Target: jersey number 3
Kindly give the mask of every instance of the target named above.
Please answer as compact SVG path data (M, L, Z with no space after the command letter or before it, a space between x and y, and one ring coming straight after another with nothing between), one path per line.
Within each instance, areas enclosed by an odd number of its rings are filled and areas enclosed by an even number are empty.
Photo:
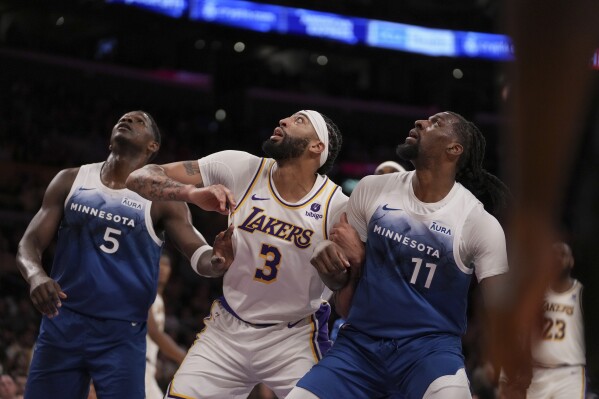
M119 242L115 236L119 236L123 233L121 231L113 228L108 227L105 232L103 238L105 242L100 247L101 250L106 253L111 254L115 253L119 248Z
M254 280L267 284L269 284L277 280L276 278L281 260L281 254L277 247L271 246L272 245L263 244L260 251L260 257L264 259L264 264L262 268L257 268L255 273Z

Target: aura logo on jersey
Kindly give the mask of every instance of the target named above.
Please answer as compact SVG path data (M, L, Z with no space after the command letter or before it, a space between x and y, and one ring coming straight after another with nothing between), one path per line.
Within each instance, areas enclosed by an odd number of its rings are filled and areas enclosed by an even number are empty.
M131 199L126 197L124 197L120 203L124 205L130 207L134 209L141 210L143 209L142 203Z
M413 239L408 236L378 225L375 225L373 231L375 233L409 247L436 258L440 258L439 250Z
M430 227L429 229L433 231L439 232L443 234L445 234L451 236L451 229L440 224L434 221Z
M237 228L252 233L256 230L279 239L293 242L297 247L302 249L307 248L311 245L311 239L314 231L310 229L305 229L301 227L266 215L264 209L256 207L252 207L252 212Z
M87 214L110 221L114 221L115 223L119 223L126 226L135 227L135 223L134 219L116 214L115 214L84 205L73 202L70 206L70 210L71 210Z

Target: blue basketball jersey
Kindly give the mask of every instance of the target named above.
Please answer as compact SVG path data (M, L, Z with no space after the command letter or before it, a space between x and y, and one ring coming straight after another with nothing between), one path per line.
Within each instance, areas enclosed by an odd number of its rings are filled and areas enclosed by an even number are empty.
M62 301L63 305L73 311L97 318L145 322L150 307L156 296L160 253L163 242L154 232L150 212L151 202L127 189L114 190L107 187L100 181L100 173L103 163L82 165L65 202L64 215L59 228L57 246L50 277L57 281L69 298Z
M465 332L466 322L467 293L474 268L462 263L459 252L459 243L465 219L474 207L483 205L466 189L457 183L437 210L429 213L418 213L408 196L411 188L411 174L405 173L387 179L394 179L393 185L366 178L364 191L368 191L375 201L369 205L372 213L367 222L366 256L362 277L358 284L347 322L364 333L374 336L400 339L442 333L460 335Z

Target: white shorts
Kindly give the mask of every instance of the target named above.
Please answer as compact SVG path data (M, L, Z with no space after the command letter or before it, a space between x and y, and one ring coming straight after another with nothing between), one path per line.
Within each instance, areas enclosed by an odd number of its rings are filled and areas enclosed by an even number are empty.
M323 317L317 317L320 312L296 322L279 324L263 327L258 327L240 320L225 309L218 299L213 303L210 316L205 321L205 326L190 349L168 388L166 397L171 398L225 399L246 398L256 384L262 382L272 389L279 398L284 398L300 379L322 356L330 346L326 321ZM325 302L327 317L330 310L329 304Z
M156 366L146 361L145 384L145 394L146 392L145 399L162 399L164 395L157 383L155 376L156 372Z
M533 374L530 386L527 391L527 399L543 399L547 398L560 399L581 399L585 397L586 381L585 370L583 366L565 366L567 367L547 368L541 368L537 367L533 368Z

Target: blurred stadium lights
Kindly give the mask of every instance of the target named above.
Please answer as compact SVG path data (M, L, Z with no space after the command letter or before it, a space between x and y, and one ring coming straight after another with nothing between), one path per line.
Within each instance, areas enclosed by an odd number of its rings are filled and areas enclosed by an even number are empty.
M253 31L316 37L340 42L351 45L361 45L433 56L478 58L502 61L513 59L513 51L510 39L506 35L497 34L426 28L418 26L364 18L353 17L327 12L237 0L105 0L109 3L118 3L142 8L178 19L187 13L190 20L224 25Z

